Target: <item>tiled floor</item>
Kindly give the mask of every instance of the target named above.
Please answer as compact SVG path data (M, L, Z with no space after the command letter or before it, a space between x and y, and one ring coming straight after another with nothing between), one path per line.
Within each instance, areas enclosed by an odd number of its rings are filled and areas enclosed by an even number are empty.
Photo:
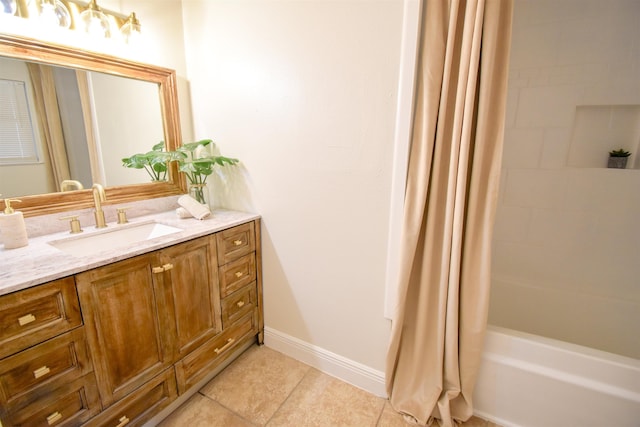
M389 405L385 400L345 383L265 346L254 346L249 349L161 423L159 427L199 427L292 426L301 427L308 426L401 427L410 426ZM465 423L463 427L499 427L492 423L475 417Z

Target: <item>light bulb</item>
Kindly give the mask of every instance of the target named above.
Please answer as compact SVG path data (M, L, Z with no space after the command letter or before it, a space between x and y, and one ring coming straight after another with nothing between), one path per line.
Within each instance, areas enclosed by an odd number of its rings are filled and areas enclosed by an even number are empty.
M80 14L80 18L84 31L93 36L107 38L111 37L110 26L108 19L97 4L95 0L91 0L91 2L87 5L87 9Z
M129 16L127 20L122 26L120 30L123 37L126 43L131 44L135 44L137 39L140 37L141 33L140 29L141 27L139 22L135 15L135 12L132 12Z
M69 28L71 23L71 18L68 9L58 0L42 0L40 7L40 21L46 26L51 28L54 27L58 27Z

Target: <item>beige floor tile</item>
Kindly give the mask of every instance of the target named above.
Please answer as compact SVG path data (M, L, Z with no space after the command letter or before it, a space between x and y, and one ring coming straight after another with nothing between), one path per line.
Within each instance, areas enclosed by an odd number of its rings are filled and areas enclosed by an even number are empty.
M316 426L328 427L347 426L354 426L358 427L375 426L383 408L385 400L313 369L311 369L267 425L268 427L287 426L305 427Z
M211 381L200 390L202 394L215 400L225 407L257 425L264 425L272 416L310 369L310 367L296 360L264 346L254 346L249 349Z
M377 427L404 427L415 426L415 424L404 420L402 415L395 411L386 400L385 407L378 423ZM471 419L461 425L461 427L501 427L496 424L490 423L487 421L478 417L473 416Z
M391 406L388 401L385 401L385 406L379 421L376 427L402 427L413 426L416 425L405 421L404 417L399 413L394 410Z
M485 420L475 416L474 416L462 424L462 427L488 427L488 421Z
M200 427L223 426L246 427L252 427L252 424L208 398L197 393L192 397L158 425L158 427Z

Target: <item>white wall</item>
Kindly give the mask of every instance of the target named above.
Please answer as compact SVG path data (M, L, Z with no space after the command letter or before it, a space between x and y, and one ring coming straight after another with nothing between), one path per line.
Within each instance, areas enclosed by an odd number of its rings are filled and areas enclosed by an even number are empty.
M640 169L616 170L606 168L608 150L624 147L633 152L630 167L640 167L635 160L640 146L640 2L631 0L590 1L574 0L517 0L515 7L501 196L495 225L493 279L490 320L493 324L640 358L640 344L635 326L640 324L640 289L637 285L640 274L640 230L636 224L640 209Z
M216 190L217 203L234 208L255 210L263 216L264 293L266 326L280 333L377 370L383 370L390 324L383 318L385 270L396 98L397 94L403 2L397 0L347 1L189 1L183 2L186 55L193 102L196 138L212 138L224 154L241 159L244 168L225 177L233 195L219 186Z

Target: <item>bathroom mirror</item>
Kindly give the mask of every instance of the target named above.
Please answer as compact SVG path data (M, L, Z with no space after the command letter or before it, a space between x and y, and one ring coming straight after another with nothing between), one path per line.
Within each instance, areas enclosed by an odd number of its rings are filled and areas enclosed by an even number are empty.
M93 182L100 182L106 187L108 205L184 193L187 185L173 164L169 170L167 182L151 182L141 170L130 170L122 167L121 158L132 154L149 151L153 145L163 140L167 150L172 150L181 144L177 99L176 76L173 70L138 63L109 56L46 43L25 38L0 34L0 61L14 61L59 71L70 72L79 81L99 82L94 86L87 85L80 93L88 93L98 101L88 116L74 121L83 131L82 136L87 138L81 145L67 149L69 163L73 162L72 157L82 152L86 155L79 163L91 165L89 176L82 180L86 189ZM36 194L8 188L12 185L19 187L19 180L39 180L38 174L28 174L17 180L4 177L0 181L0 194L8 194L23 201L15 206L27 216L33 216L93 206L91 189ZM109 116L100 117L98 88L101 81L110 89L102 97L102 103L113 103ZM95 127L99 122L101 129L99 136ZM4 203L0 201L0 209L4 209ZM82 116L74 113L71 117Z

